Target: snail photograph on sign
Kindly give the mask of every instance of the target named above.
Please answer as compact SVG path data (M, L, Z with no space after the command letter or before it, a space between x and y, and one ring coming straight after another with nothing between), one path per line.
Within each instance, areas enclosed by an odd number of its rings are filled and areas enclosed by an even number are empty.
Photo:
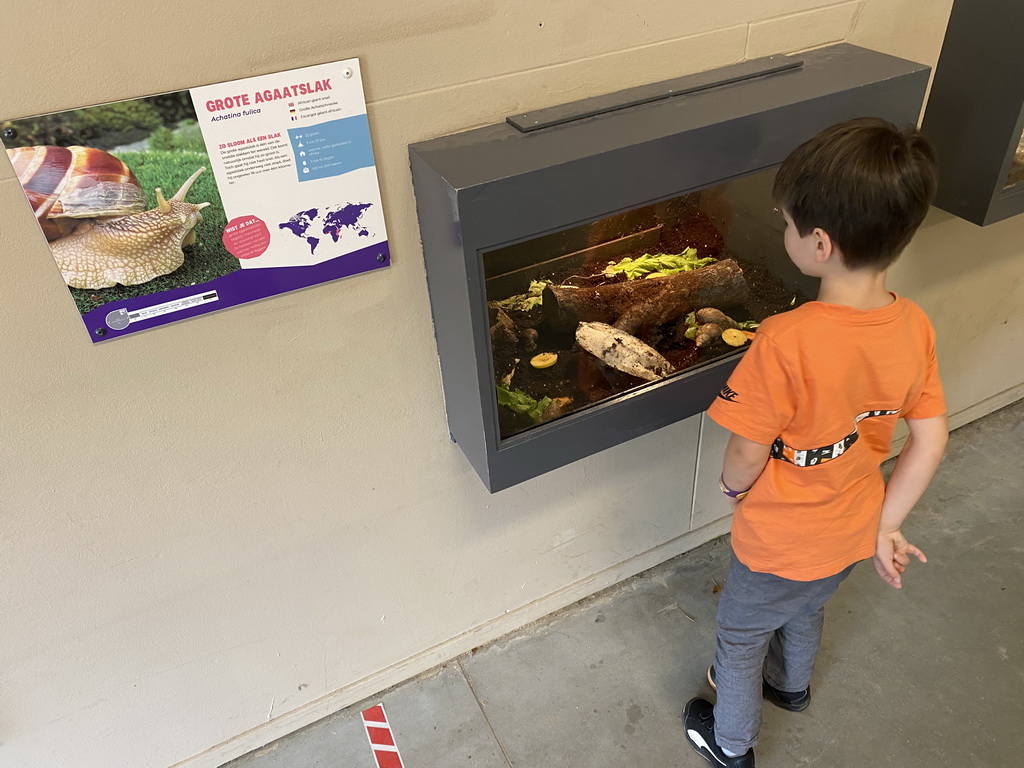
M29 256L53 260L55 288L69 291L94 343L391 265L390 254L358 60L348 60L41 115L0 120L0 142L25 194L24 226L36 224L48 248Z
M220 234L226 223L216 183L207 171L210 162L188 91L4 122L0 127L7 154L63 278L82 315L110 302L205 282L240 268L220 243Z

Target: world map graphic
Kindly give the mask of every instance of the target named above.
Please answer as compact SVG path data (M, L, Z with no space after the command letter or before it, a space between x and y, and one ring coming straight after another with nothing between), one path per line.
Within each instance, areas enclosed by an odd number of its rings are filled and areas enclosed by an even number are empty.
M312 254L314 254L322 238L317 235L329 235L336 244L342 237L344 229L360 237L369 237L373 234L361 221L366 210L373 206L369 203L350 203L337 206L330 206L322 209L314 208L298 212L287 221L278 224L279 229L290 231L295 237L305 240Z

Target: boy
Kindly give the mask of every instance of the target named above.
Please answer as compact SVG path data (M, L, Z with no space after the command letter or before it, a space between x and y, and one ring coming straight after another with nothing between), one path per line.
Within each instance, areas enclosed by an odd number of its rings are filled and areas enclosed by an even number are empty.
M945 448L948 430L931 325L919 306L886 290L886 270L917 231L935 193L937 175L933 149L915 128L901 130L882 119L863 118L832 126L796 149L781 165L772 191L786 221L784 241L788 256L804 274L820 278L819 299L763 322L751 347L708 412L711 418L731 432L719 485L735 509L731 540L733 556L718 612L716 656L708 678L717 691L717 705L695 697L682 712L688 742L713 766L753 768L762 696L783 708L798 712L809 704L812 667L820 644L824 604L858 561L872 556L879 575L897 589L911 555L926 563L925 555L905 539L899 527L932 478ZM910 434L887 486L879 469L889 450L896 420L906 418Z

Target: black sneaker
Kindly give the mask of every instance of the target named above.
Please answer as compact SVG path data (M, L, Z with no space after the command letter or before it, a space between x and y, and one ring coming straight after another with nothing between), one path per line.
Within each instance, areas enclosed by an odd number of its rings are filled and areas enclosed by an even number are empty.
M773 687L766 681L762 679L762 688L763 696L778 707L794 712L798 712L808 708L810 701L810 687L800 692L793 693L782 691ZM717 690L715 679L715 670L713 665L708 668L707 679L713 690Z
M748 749L745 754L734 757L726 756L715 740L713 705L705 699L699 697L690 700L683 709L683 720L685 737L692 748L712 766L724 768L755 768L753 749Z

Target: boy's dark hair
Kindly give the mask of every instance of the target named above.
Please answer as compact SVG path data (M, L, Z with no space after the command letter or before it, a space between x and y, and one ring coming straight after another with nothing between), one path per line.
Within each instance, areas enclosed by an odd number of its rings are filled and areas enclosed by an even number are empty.
M870 268L884 270L898 257L925 217L937 188L937 166L933 148L916 127L900 128L881 118L861 118L833 125L798 147L782 163L774 182L773 197L790 216L802 237L819 227L839 246L846 267L850 269Z

